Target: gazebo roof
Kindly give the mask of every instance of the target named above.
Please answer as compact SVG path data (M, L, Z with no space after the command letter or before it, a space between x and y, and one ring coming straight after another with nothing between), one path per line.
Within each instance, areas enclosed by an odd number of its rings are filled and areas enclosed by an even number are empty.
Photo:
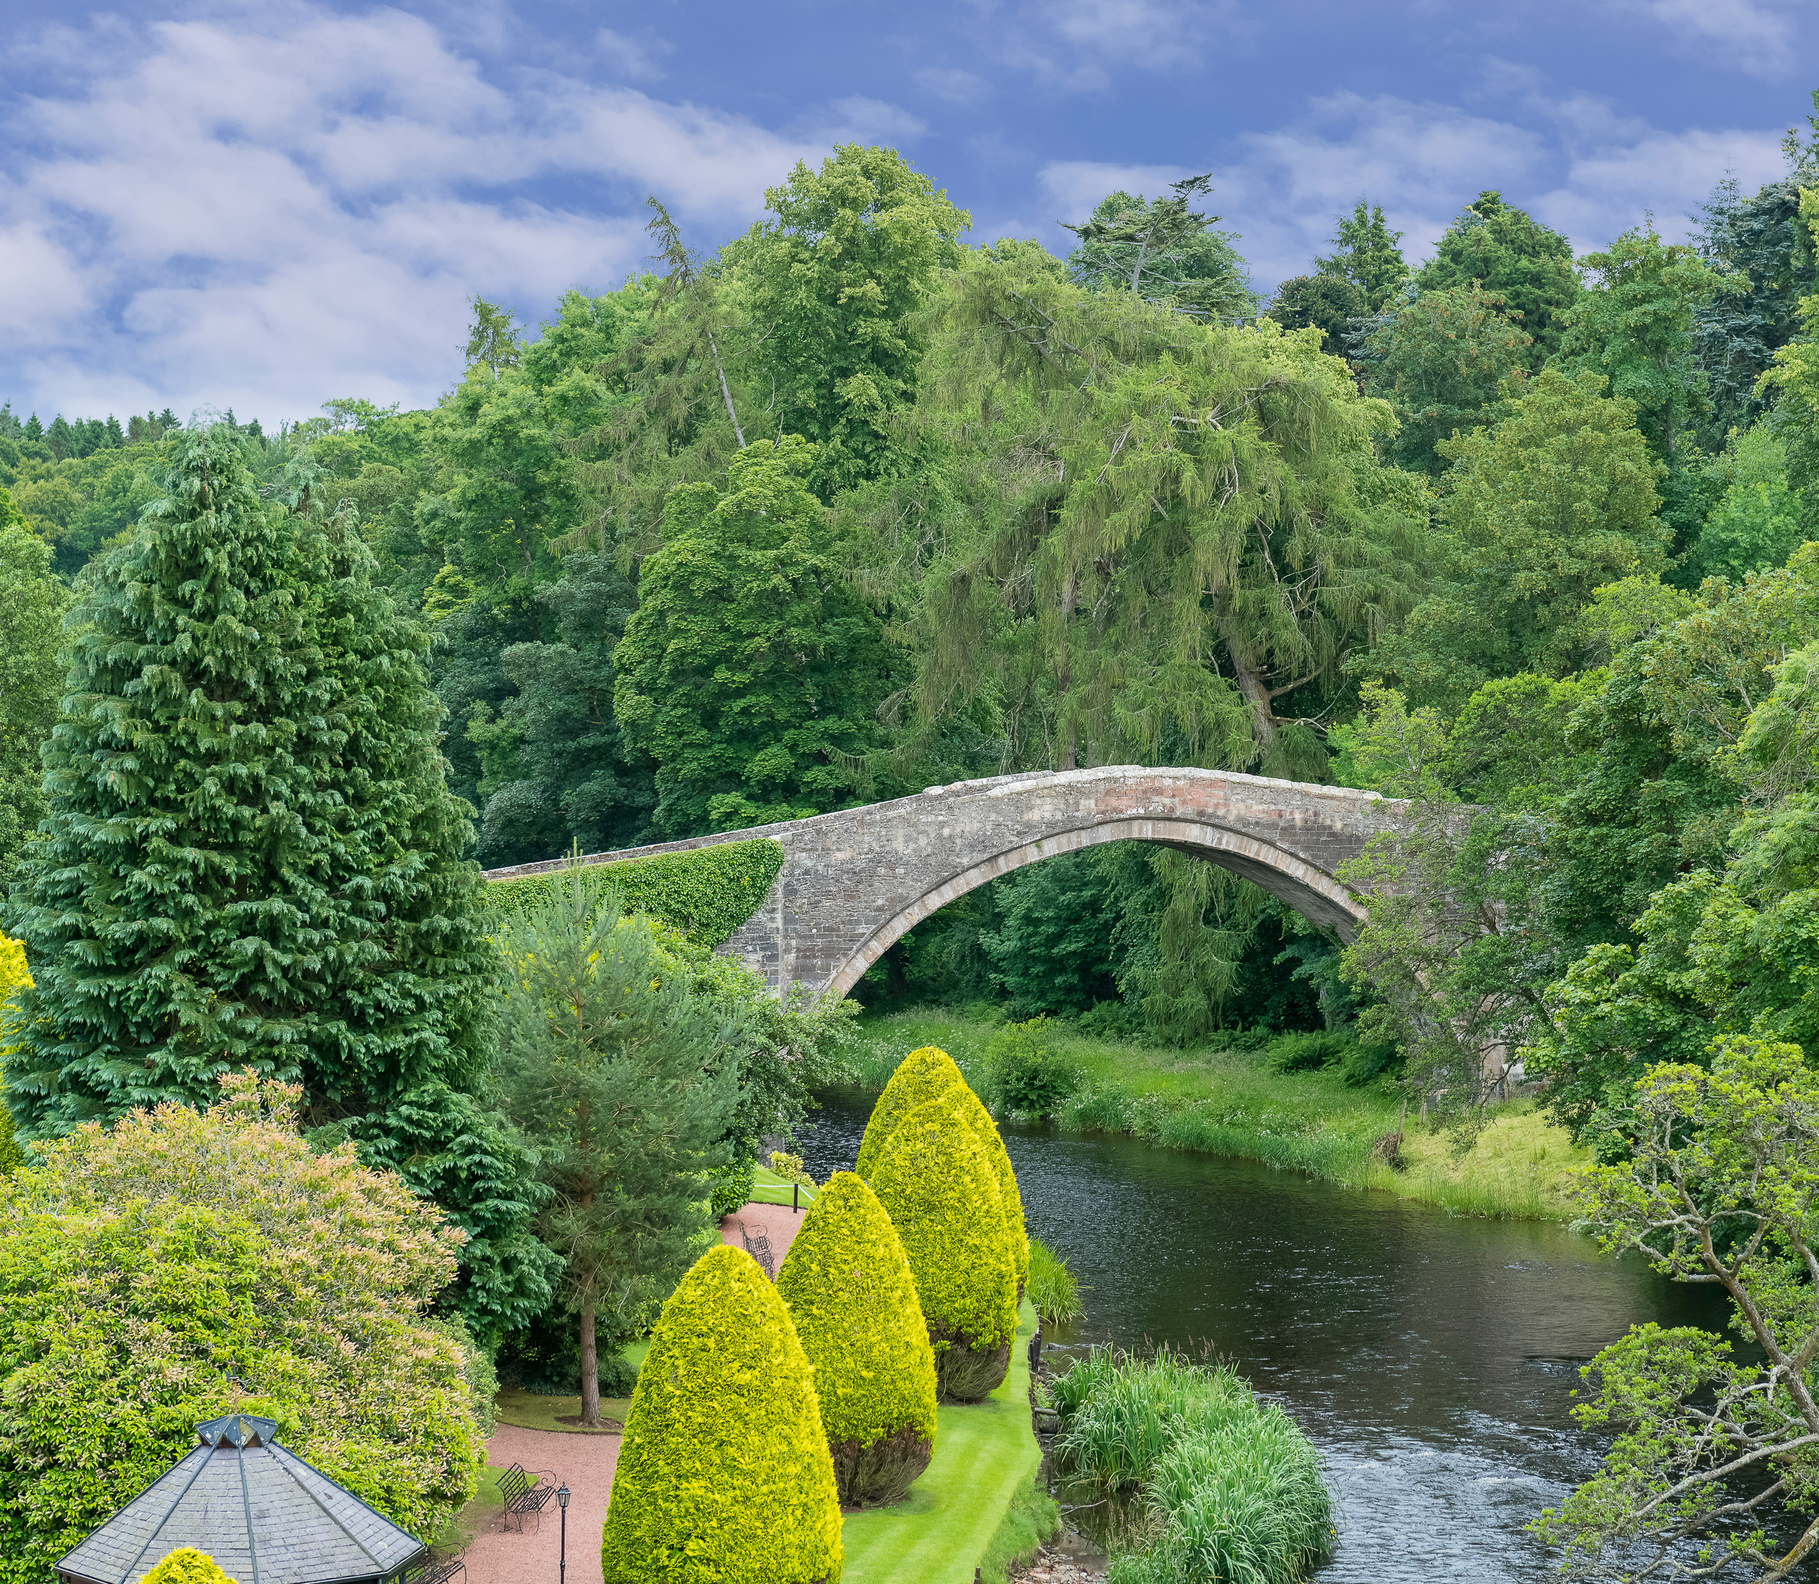
M198 1425L198 1445L136 1498L59 1560L55 1570L68 1584L135 1584L169 1552L188 1545L209 1555L237 1584L350 1584L392 1577L425 1554L424 1544L274 1441L277 1424L251 1415L229 1414Z

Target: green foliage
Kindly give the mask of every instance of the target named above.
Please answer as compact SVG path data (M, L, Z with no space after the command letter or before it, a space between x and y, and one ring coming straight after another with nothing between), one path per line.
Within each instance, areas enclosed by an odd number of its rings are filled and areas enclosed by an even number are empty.
M129 1115L108 1131L92 1124L44 1151L35 1167L0 1187L0 1370L11 1384L0 1410L0 1577L22 1584L50 1584L51 1562L195 1445L194 1425L236 1406L277 1420L284 1443L397 1524L430 1535L472 1495L484 1452L466 1380L465 1338L424 1318L427 1306L454 1275L461 1234L392 1173L362 1168L350 1145L317 1154L296 1131L298 1091L241 1075L224 1080L222 1100L203 1113L175 1105ZM228 1364L245 1391L236 1403Z
M817 1405L812 1371L779 1293L744 1251L718 1244L700 1257L662 1309L627 1417L601 1548L606 1584L838 1584L842 1562L839 1501Z
M1074 1068L1051 1049L1044 1038L1050 1023L1045 1015L1001 1028L988 1044L985 1054L991 1095L995 1103L1007 1109L1040 1117L1047 1114L1076 1088L1079 1078Z
M1065 261L1070 279L1092 291L1123 290L1149 302L1181 312L1228 322L1255 316L1259 305L1232 235L1214 229L1219 217L1191 210L1191 203L1211 192L1209 177L1199 176L1172 184L1170 196L1151 200L1119 190L1104 197L1081 226L1062 224L1079 238L1079 245Z
M877 614L840 574L827 517L803 481L813 449L791 435L780 442L758 441L731 460L724 490L706 483L682 487L670 501L667 543L642 566L639 603L616 653L615 710L628 741L657 761L655 827L665 835L684 836L799 817L839 806L849 795L844 760L876 739L875 708L889 688L890 662Z
M1750 1363L1736 1361L1723 1340L1694 1328L1636 1327L1583 1371L1596 1391L1574 1410L1580 1426L1614 1436L1600 1472L1531 1525L1546 1542L1564 1547L1569 1562L1599 1563L1611 1548L1702 1541L1715 1568L1743 1563L1747 1576L1777 1576L1792 1568L1819 1533L1812 1523L1785 1557L1769 1547L1764 1521L1786 1508L1808 1520L1819 1485L1819 1413L1814 1397L1819 1321L1810 1275L1815 1259L1815 1204L1819 1202L1819 1080L1798 1046L1735 1035L1719 1041L1709 1072L1682 1064L1658 1064L1640 1078L1630 1115L1632 1160L1585 1170L1581 1195L1582 1212L1608 1252L1638 1252L1666 1276L1722 1286L1734 1306L1733 1326L1754 1348Z
M1309 730L1278 718L1291 694L1297 713L1335 680L1342 652L1406 607L1413 524L1375 461L1372 438L1391 424L1386 405L1360 398L1344 364L1268 321L1243 329L1199 322L1122 292L1091 292L1057 279L1041 260L1022 250L1006 258L973 256L932 310L931 370L910 429L925 464L912 477L866 494L851 506L873 535L877 582L907 609L919 668L903 702L908 750L976 721L1002 745L1002 766L1072 769L1078 762L1258 765L1267 773L1314 773L1319 747Z
M1401 307L1385 313L1363 339L1361 349L1367 365L1372 389L1392 401L1400 426L1387 449L1398 464L1437 477L1447 464L1439 443L1487 423L1503 382L1523 367L1530 338L1503 312L1504 300L1475 282L1453 289L1422 291Z
M55 722L64 673L57 653L62 642L61 621L71 599L68 589L51 573L52 548L22 523L5 490L0 489L0 892L9 884L28 833L46 812L38 750Z
M1438 445L1452 465L1440 515L1438 586L1372 656L1371 666L1400 676L1418 700L1457 707L1482 681L1523 671L1560 675L1578 668L1588 656L1580 614L1600 585L1662 567L1669 533L1657 519L1659 464L1650 457L1629 401L1604 395L1602 377L1585 373L1570 379L1550 369L1532 380L1509 383L1505 408L1493 426Z
M513 923L503 944L513 977L501 1020L497 1080L510 1118L535 1147L538 1174L548 1196L535 1221L540 1237L565 1260L559 1295L578 1321L584 1424L600 1421L595 1370L600 1335L611 1353L642 1330L655 1303L713 1235L705 1177L726 1163L739 1080L738 1027L711 1000L694 994L686 966L665 957L648 921L603 904L572 867L546 904Z
M179 1547L162 1558L144 1575L144 1584L236 1584L211 1557L191 1547Z
M871 1184L902 1239L931 1341L943 1396L976 1401L1003 1380L1016 1327L1016 1263L996 1177L983 1143L943 1096L910 1110L886 1139L872 1172Z
M931 1045L914 1048L897 1064L874 1106L856 1156L855 1172L864 1180L871 1181L888 1139L912 1110L964 1084L964 1076L947 1052Z
M601 892L611 889L626 910L662 920L699 944L712 948L723 944L757 910L782 866L784 855L780 842L764 838L720 843L677 853L661 854L604 865L588 865L580 871L581 883ZM509 921L541 907L565 881L566 869L560 868L542 874L491 882L484 899L498 918Z
M1337 217L1332 254L1316 259L1321 276L1350 283L1363 298L1362 313L1378 314L1400 291L1410 272L1398 245L1404 233L1389 229L1381 206L1372 206L1360 197L1351 214Z
M1503 300L1505 312L1520 325L1532 343L1525 364L1532 372L1557 353L1564 331L1564 315L1579 299L1581 289L1568 239L1533 220L1525 211L1506 205L1497 191L1484 191L1457 217L1440 239L1435 256L1415 274L1421 292L1479 286Z
M799 1227L777 1275L777 1286L811 1367L822 1427L831 1451L841 1506L886 1504L899 1499L927 1462L936 1432L936 1382L934 1358L907 1258L895 1228L872 1190L855 1174L838 1172L824 1186Z
M49 810L22 866L11 917L36 966L19 1052L9 1060L7 1099L23 1137L55 1137L81 1122L168 1100L207 1105L220 1073L243 1066L305 1085L308 1122L359 1142L366 1160L396 1168L467 1231L462 1309L482 1332L534 1311L548 1296L512 1141L475 1099L498 958L485 937L479 872L461 856L471 830L444 780L439 709L423 674L428 637L375 586L373 560L347 516L323 522L313 507L314 470L299 457L267 502L253 486L241 437L225 424L182 434L137 536L99 562L84 583L61 715L44 755Z
M717 1220L752 1202L755 1189L757 1163L755 1157L748 1155L737 1155L712 1176L709 1206L710 1217Z
M941 271L959 262L958 238L971 220L894 150L843 143L815 173L799 162L784 183L765 194L772 217L730 248L747 310L758 331L750 356L750 387L770 395L763 414L776 436L799 435L813 444L810 484L821 498L893 470L896 459L891 419L914 401L925 340L913 313L927 302Z
M1044 1325L1065 1325L1074 1323L1083 1317L1085 1312L1077 1279L1069 1269L1065 1260L1040 1240L1032 1238L1029 1242L1030 1264L1027 1296Z
M1353 322L1367 315L1366 293L1348 280L1326 273L1288 278L1278 285L1268 307L1268 316L1289 332L1313 327L1322 331L1321 349L1334 355L1345 355Z
M1801 497L1789 487L1786 445L1770 428L1759 426L1733 436L1725 454L1707 467L1713 483L1722 487L1722 496L1706 517L1690 554L1689 573L1696 578L1721 577L1739 583L1749 573L1783 565L1801 540Z

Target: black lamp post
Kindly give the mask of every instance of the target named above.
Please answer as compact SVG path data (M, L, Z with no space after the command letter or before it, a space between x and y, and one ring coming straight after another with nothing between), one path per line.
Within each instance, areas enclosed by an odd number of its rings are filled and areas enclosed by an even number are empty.
M555 1494L560 1514L559 1584L565 1584L566 1558L566 1510L569 1504L571 1493L564 1480Z

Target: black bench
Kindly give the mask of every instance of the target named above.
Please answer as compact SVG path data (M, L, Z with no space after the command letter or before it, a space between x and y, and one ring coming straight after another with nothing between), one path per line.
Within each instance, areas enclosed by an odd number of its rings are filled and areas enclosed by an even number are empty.
M447 1584L456 1577L466 1578L465 1549L439 1555L433 1547L425 1560L405 1574L404 1584Z
M755 1235L747 1231L744 1221L741 1219L737 1222L745 1249L761 1266L772 1281L776 1280L776 1263L766 1234L761 1228Z
M504 1505L503 1526L514 1515L518 1517L520 1532L523 1533L523 1519L526 1514L536 1515L540 1524L541 1512L555 1493L554 1474L548 1470L527 1472L520 1464L513 1463L499 1480L499 1487ZM538 1482L546 1475L547 1481Z

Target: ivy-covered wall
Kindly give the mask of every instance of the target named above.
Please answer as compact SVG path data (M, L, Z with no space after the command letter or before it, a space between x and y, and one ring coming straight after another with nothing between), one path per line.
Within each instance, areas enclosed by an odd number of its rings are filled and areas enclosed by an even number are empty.
M769 838L726 843L583 868L580 872L588 885L617 891L624 909L657 917L709 948L723 945L760 905L785 860L781 843ZM559 871L495 882L488 886L487 898L503 919L518 916L538 905L561 878Z

